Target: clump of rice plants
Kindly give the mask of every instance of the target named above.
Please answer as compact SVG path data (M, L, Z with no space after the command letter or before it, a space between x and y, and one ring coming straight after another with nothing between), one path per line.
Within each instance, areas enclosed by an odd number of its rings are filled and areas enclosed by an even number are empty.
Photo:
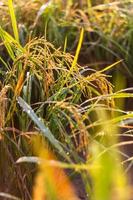
M45 26L44 37L34 37L28 32L27 39L22 41L20 29L18 29L12 1L8 0L8 5L9 15L5 16L11 18L12 27L12 31L4 26L0 27L1 49L4 49L5 55L0 57L1 68L0 73L0 140L1 146L0 169L1 177L0 184L1 188L0 195L2 197L13 199L48 199L66 199L75 200L80 199L81 195L75 193L79 190L71 184L69 178L73 182L77 173L80 177L84 191L84 199L101 200L114 199L114 194L117 200L129 200L130 192L130 186L127 179L127 174L124 174L121 156L124 160L123 164L130 161L129 168L132 164L132 159L125 153L120 150L118 147L133 143L132 141L124 142L119 141L119 127L128 127L129 120L132 122L133 112L120 110L118 99L133 98L132 88L125 89L114 92L113 86L110 82L110 76L104 73L118 65L122 65L123 61L119 60L112 64L98 70L78 64L78 60L84 47L84 39L86 36L86 26L83 28L78 28L78 39L75 43L76 48L74 56L66 51L68 43L69 37L64 36L65 44L61 48L57 48L47 39L46 34L54 34L50 32L50 28L46 30L49 22ZM55 2L50 8L48 4L47 14L52 21L54 15L55 9L60 10L62 5ZM74 16L77 11L84 17L87 16L80 10L73 9L71 2L68 3L69 9L75 14L69 16L65 12L65 20ZM33 2L28 1L28 5L32 4L36 10L41 1ZM29 29L37 31L38 18ZM39 165L39 171L36 179L37 165ZM15 7L18 9L19 2L17 2ZM68 172L68 179L64 172L64 171ZM30 22L26 21L28 28ZM46 10L42 7L43 12L41 14ZM62 189L62 193L58 192ZM61 177L58 181L59 176Z
M132 76L132 17L132 0L126 1L92 1L51 1L20 1L14 1L15 12L17 17L19 30L20 40L23 45L28 41L28 36L30 35L33 37L40 36L44 36L48 41L53 43L58 47L63 47L64 42L67 37L67 51L74 53L76 47L81 27L84 27L85 31L85 37L79 59L82 64L86 65L88 64L96 68L104 67L109 64L119 59L124 59L123 67L121 67L121 71L128 74L128 75ZM2 17L1 26L9 32L12 33L12 30L9 24L10 16L7 3L3 0L1 3L1 10L0 15L5 17Z

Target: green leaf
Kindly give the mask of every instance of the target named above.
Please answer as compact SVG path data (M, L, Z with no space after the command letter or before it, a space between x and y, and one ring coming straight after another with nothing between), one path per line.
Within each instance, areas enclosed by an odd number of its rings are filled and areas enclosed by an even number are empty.
M17 42L19 43L19 37L17 25L15 14L13 6L13 4L12 0L8 0L8 6L10 14L12 26L13 28L14 36Z

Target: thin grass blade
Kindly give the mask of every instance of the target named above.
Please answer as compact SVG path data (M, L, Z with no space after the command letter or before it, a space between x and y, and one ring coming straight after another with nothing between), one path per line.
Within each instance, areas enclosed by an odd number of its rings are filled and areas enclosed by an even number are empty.
M19 43L19 37L17 25L15 14L13 6L13 4L12 0L8 0L8 6L10 14L12 26L14 34L14 36L17 42Z

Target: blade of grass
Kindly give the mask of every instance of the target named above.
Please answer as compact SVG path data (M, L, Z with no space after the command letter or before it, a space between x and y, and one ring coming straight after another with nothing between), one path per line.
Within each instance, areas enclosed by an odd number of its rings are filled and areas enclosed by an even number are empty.
M15 61L15 56L11 46L8 40L5 39L5 33L1 27L0 28L0 36L3 41L8 53L13 61L14 59ZM10 40L10 42L11 42L11 41Z
M79 40L77 48L76 53L74 57L74 59L72 63L72 65L69 71L69 72L66 77L62 84L58 93L60 93L63 87L67 82L71 74L75 68L78 60L79 55L83 40L84 36L84 30L82 27Z
M4 64L5 68L9 71L10 69L7 63L3 60L1 56L0 57L0 61Z
M78 45L76 50L76 54L75 54L74 58L71 69L70 68L70 72L74 69L77 63L79 55L81 48L84 36L84 30L82 27L79 40Z
M97 72L102 73L106 71L107 71L115 66L123 61L124 60L120 60L110 65L99 71Z
M22 156L24 157L20 157L16 162L17 163L24 163L22 162L35 163L39 164L43 163L47 166L58 167L65 169L75 169L77 171L87 170L87 172L89 168L90 170L93 166L90 164L84 163L86 164L81 163L83 164L70 164L63 162L62 162L55 160L51 159L53 160L48 160L44 159L34 156ZM97 168L100 166L94 166Z
M8 6L10 14L12 26L14 34L14 36L17 42L19 43L19 36L18 32L17 23L14 10L13 5L13 4L12 0L8 0Z
M12 60L15 60L15 55L21 52L24 52L25 50L13 37L1 28L1 25L0 28L0 36L6 48L8 53Z

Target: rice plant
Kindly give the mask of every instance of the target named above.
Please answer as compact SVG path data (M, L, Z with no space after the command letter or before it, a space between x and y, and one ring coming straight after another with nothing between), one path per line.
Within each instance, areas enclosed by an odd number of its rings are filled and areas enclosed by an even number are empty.
M133 112L129 110L124 112L122 104L124 99L130 99L133 97L132 88L123 89L125 87L125 82L121 83L119 87L113 86L109 72L119 66L119 68L126 67L126 60L122 60L121 51L124 56L126 52L123 46L118 45L118 39L126 33L128 17L124 15L123 5L129 6L128 2L120 3L122 2L114 3L104 2L100 4L89 1L79 1L77 5L74 1L63 2L52 1L44 4L42 1L21 1L13 2L9 0L8 4L1 0L1 12L4 16L1 22L0 32L1 44L1 53L0 62L1 66L0 73L0 148L1 155L0 160L1 165L0 168L1 177L0 182L0 196L4 198L13 199L46 199L53 200L62 199L75 200L82 199L103 200L112 199L122 200L129 199L131 195L131 187L128 181L127 171L132 165L132 157L129 157L120 147L133 144L132 140L128 141L120 141L120 135L121 129L128 128L130 132L123 131L122 135L131 137ZM87 44L89 47L89 51L95 50L95 54L88 53L88 62L84 67L82 54L88 50ZM76 180L78 175L82 181L79 185L84 189L79 193L79 189L74 182ZM119 27L125 28L120 33L117 31L116 20L117 16L121 22ZM102 62L103 56L106 58L102 64L102 67L98 67L97 61ZM120 48L118 54L115 54L114 47ZM11 19L12 29L7 23ZM114 79L117 85L119 76ZM95 69L93 66L92 62L96 61ZM104 62L110 58L108 63ZM129 63L129 58L126 57Z

